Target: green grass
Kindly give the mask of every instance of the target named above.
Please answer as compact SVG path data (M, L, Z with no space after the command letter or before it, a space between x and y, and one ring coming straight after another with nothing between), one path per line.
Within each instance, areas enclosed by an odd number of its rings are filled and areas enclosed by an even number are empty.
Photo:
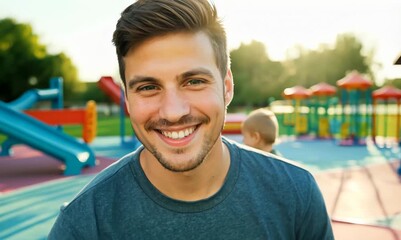
M98 116L97 123L97 135L95 136L119 136L120 134L120 117L118 116ZM63 131L67 134L78 138L82 137L82 126L80 125L66 125L68 126L63 126ZM125 126L125 135L128 136L132 136L133 132L130 121L128 117L127 116L124 120ZM0 143L1 143L6 139L6 135L0 134Z
M116 136L120 135L120 117L118 116L100 116L98 117L97 128L97 136ZM81 137L82 135L82 126L78 125L71 125L67 126L63 127L65 133L66 133L75 137ZM127 136L131 136L133 133L130 121L128 117L124 118L125 134Z

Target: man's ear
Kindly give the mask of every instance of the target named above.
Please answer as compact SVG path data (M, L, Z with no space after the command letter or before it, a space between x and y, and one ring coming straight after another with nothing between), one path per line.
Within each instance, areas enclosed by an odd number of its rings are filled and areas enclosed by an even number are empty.
M224 86L225 94L224 92L225 102L226 106L228 106L232 100L233 99L234 91L234 87L233 78L231 70L232 69L228 69L226 75L224 79Z

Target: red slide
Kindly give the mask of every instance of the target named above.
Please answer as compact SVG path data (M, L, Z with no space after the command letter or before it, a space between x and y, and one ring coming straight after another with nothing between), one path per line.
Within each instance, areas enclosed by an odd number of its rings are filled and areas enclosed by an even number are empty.
M122 96L122 94L121 87L117 84L116 83L111 76L102 76L98 82L98 85L101 90L105 92L104 93L110 97L112 101L118 105L120 105L121 98L125 96ZM125 108L125 114L128 115L129 115L127 109L126 104L124 104Z

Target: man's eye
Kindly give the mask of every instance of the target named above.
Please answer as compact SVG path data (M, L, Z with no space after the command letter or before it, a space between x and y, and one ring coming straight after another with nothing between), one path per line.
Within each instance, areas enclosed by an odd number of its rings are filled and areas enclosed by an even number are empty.
M147 91L156 90L157 88L156 86L152 85L147 85L139 87L138 87L137 91Z
M205 82L201 79L192 79L188 81L187 84L188 85L198 85L203 83Z

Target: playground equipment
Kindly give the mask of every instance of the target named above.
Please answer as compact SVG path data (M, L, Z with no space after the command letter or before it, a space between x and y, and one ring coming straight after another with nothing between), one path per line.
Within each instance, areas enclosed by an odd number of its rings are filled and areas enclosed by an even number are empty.
M377 151L386 151L385 146L398 154L401 143L400 129L401 119L400 107L401 99L401 90L390 86L386 86L372 92L371 87L373 85L371 81L360 75L357 71L353 71L341 79L337 81L337 86L341 89L340 102L340 106L336 106L338 100L335 96L335 87L322 83L312 86L309 90L313 97L322 97L322 95L333 96L331 99L327 99L326 105L324 105L322 111L317 110L323 105L315 104L311 101L307 104L309 108L301 112L310 112L310 118L314 116L332 118L329 122L330 134L333 135L339 131L340 135L336 142L341 146L367 145L369 142L373 142ZM301 86L296 86L291 88L286 88L282 94L284 98L296 101L294 109L285 112L280 123L285 127L290 124L309 122L312 132L314 129L314 122L309 119L309 121L300 120L300 116L301 101L306 100L309 96L308 92ZM325 136L327 133L327 122L318 122L319 129L317 130L318 136ZM295 133L290 135L300 136L299 129L295 128ZM401 176L401 165L397 170L398 175ZM401 65L401 57L394 63ZM368 136L372 136L372 141L369 141ZM379 101L385 104L378 104ZM391 100L396 101L391 104ZM342 125L337 127L338 123ZM379 143L378 140L384 140Z
M372 119L372 127L371 132L373 141L376 143L378 132L382 132L383 139L386 140L386 138L391 138L395 139L394 143L399 144L400 142L400 108L401 94L401 90L392 86L385 86L372 92L372 96L373 100ZM381 99L384 103L384 109L385 113L380 115L377 113L379 112L377 104ZM395 99L396 103L395 111L391 111L395 108L390 109L390 101ZM378 130L382 128L382 131ZM381 117L379 120L379 115Z
M114 103L123 107L121 108L124 109L125 115L127 116L129 115L125 101L124 97L123 88L115 82L113 78L110 76L103 76L99 79L98 84L99 88L108 96L109 96Z
M307 114L302 111L303 104L303 100L308 99L311 95L310 91L303 87L298 85L293 87L284 89L282 94L284 98L292 100L294 108L292 115L283 116L288 119L285 120L285 124L294 126L294 131L297 136L306 134L308 131L308 125Z
M329 106L329 97L335 95L336 91L336 88L324 82L321 82L310 87L310 91L312 95L314 103L310 103L309 106L310 106L311 126L312 131L316 132L317 137L322 138L330 138L332 134L331 135L328 110Z
M399 56L395 62L394 61L394 65L401 65L401 55L399 55ZM397 171L398 175L401 176L401 163ZM400 145L401 143L401 142L399 143Z
M62 125L82 125L82 137L85 143L91 143L96 136L97 128L97 118L96 105L95 101L92 100L87 102L85 109L68 109L34 110L29 110L23 111L28 115L48 124L57 126Z
M337 81L337 85L341 90L341 110L342 114L341 119L342 124L341 129L341 134L339 144L342 145L365 145L365 139L368 135L368 131L370 128L369 106L371 106L371 92L370 88L372 85L371 81L361 76L357 71L353 71L345 76L345 77ZM364 116L361 116L362 112L360 100L362 94L365 94Z
M125 101L124 92L123 93L123 88L115 82L111 76L103 76L99 79L98 84L99 88L107 95L109 96L114 103L120 106L120 138L121 144L125 144L128 143L125 139L125 117L129 115ZM133 134L132 141L134 144L134 146L138 145L139 143L138 139Z
M295 102L294 107L289 113L283 114L284 118L282 122L283 126L291 125L295 126L293 135L298 136L304 134L308 134L313 137L326 138L335 137L339 145L365 145L368 136L372 136L374 142L385 139L387 146L390 141L399 145L401 141L400 132L401 119L400 114L401 90L390 86L386 86L373 92L371 91L372 82L354 71L337 81L337 85L341 90L339 107L337 105L336 88L326 83L319 83L313 86L308 90L300 86L296 86L291 88L286 88L282 94L284 98L293 100ZM395 101L392 105L390 101ZM379 100L382 104L378 104Z
M337 81L337 86L341 89L340 100L341 104L339 109L337 106L338 99L335 95L337 91L335 87L323 82L312 86L308 90L301 86L295 86L290 88L286 88L282 94L284 98L293 100L294 110L289 114L284 114L283 126L294 124L294 136L306 135L321 138L330 138L335 137L340 145L364 145L366 142L366 138L369 134L371 121L370 115L372 98L370 89L372 82L362 77L358 72L354 71Z
M11 149L13 145L22 143L50 155L63 162L65 165L64 175L72 175L79 174L84 166L95 166L95 156L92 150L85 144L78 141L74 138L53 127L46 124L20 111L29 108L39 101L51 101L52 106L56 109L61 109L63 105L62 78L52 78L50 81L50 88L41 90L37 89L30 90L26 92L20 97L14 101L9 103L0 102L0 131L9 137L2 143L0 155L7 156L11 154Z
M222 133L225 134L241 134L242 122L246 119L247 115L242 113L230 113L232 114L227 114L225 121L225 125L224 125Z

